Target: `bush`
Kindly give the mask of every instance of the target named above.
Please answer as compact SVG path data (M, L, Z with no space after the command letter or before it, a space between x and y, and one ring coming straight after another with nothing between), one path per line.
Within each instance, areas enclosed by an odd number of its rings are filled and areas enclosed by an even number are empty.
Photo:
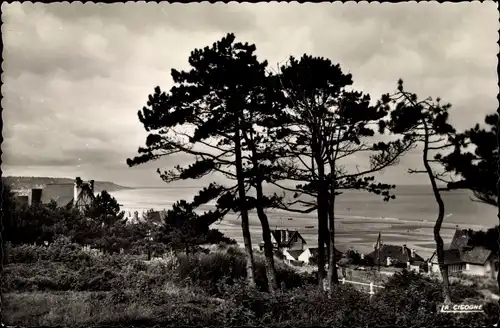
M385 284L385 288L369 299L368 294L356 290L350 285L333 285L333 297L318 291L316 273L298 273L281 261L275 261L279 283L283 282L286 288L271 295L263 290L266 284L265 263L262 255L255 255L257 288L249 289L245 281L246 271L245 255L243 250L232 247L214 250L210 253L185 254L165 253L163 257L146 262L133 255L121 254L90 254L66 239L60 238L48 246L10 246L9 253L11 264L3 267L2 292L58 293L64 291L69 295L75 292L92 291L82 308L91 309L87 316L104 315L100 323L127 324L147 319L157 323L193 325L221 324L226 325L315 325L340 327L393 325L404 326L436 326L445 323L460 325L494 322L498 317L497 305L490 303L485 304L485 314L448 315L438 312L443 299L440 281L425 277L418 273L405 271L395 273ZM476 290L474 285L466 286L457 281L451 283L452 300L456 303L463 302L484 302L483 298ZM50 317L47 322L57 322L55 318ZM72 305L76 310L77 302L74 298ZM58 303L57 308L66 306ZM126 313L120 316L115 313Z
M348 286L334 286L333 297L329 298L325 293L319 292L316 286L311 286L276 292L275 296L258 290L249 288L244 284L239 282L226 290L224 297L235 311L231 319L232 324L256 325L291 326L315 325L324 326L355 325L361 323L358 319L360 313L365 310L368 305L368 298L356 290Z
M47 246L23 245L15 246L9 245L6 253L7 253L9 263L33 263L39 261L64 262L71 263L85 261L90 261L91 255L84 251L80 245L71 242L69 238L60 236L56 238L55 241Z
M67 291L71 290L78 291L109 291L115 289L128 289L132 288L149 289L160 286L169 280L175 279L178 266L176 256L160 259L147 263L131 255L112 255L108 254L94 255L82 250L80 246L70 243L65 239L61 239L48 246L38 246L26 245L11 247L9 252L11 264L4 267L4 273L2 281L2 291Z
M220 284L227 284L231 285L240 280L246 278L246 263L244 251L236 247L229 247L226 251L222 250L217 250L208 254L201 254L179 255L179 278L186 284L191 286L195 285L203 288L212 294L216 294L220 293ZM275 266L277 274L278 284L284 283L287 288L292 288L304 285L303 277L292 268L280 261L276 261ZM263 256L255 256L255 278L258 288L263 292L267 285L267 279L265 267L265 262Z
M490 319L481 314L467 314L463 316L451 315L445 313L441 313L439 310L444 301L442 285L440 281L424 277L419 273L405 271L394 273L385 285L385 289L376 294L373 298L370 308L375 319L376 317L380 324L417 325L433 326L451 323L462 324L469 322L483 322ZM482 295L476 290L471 287L458 284L451 284L450 287L452 302L457 303L465 301L469 304L476 302L484 303Z

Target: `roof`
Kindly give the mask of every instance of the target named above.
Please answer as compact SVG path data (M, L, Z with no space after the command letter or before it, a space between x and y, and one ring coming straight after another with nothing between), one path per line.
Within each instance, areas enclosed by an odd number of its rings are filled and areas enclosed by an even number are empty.
M296 260L297 260L299 256L303 253L303 250L287 250L287 253L291 256Z
M69 204L73 202L74 188L73 184L47 184L42 188L41 202L45 204L50 203L51 199L52 200L56 201L57 205L61 207Z
M279 247L290 247L295 238L300 238L305 245L307 243L298 231L293 231L278 229L275 230L271 230L271 233L277 242ZM284 241L284 232L288 232L288 239Z
M95 196L91 188L88 183L82 183L81 187L81 191L78 198L77 205L78 206L83 206L87 205L87 200L84 198L86 197L90 198L92 202L94 199L95 201Z
M455 233L448 249L460 249L469 246L470 236L470 234L468 230L464 229L456 229Z
M450 249L444 251L444 262L446 265L457 264L462 263L461 254L460 250L456 249Z
M469 249L452 249L444 250L444 264L447 265L466 263L473 264L484 265L492 253L492 251L485 248L481 246L477 246ZM436 252L434 252L431 258L431 262L438 263L436 255Z
M316 247L312 248L308 248L311 253L312 256L318 256L318 248ZM338 258L342 257L343 253L337 249L335 248L334 247L336 254L336 258ZM327 254L327 250L325 246L325 257Z
M423 262L424 260L423 258L414 252L413 256L411 256L411 250L404 245L402 246L398 245L382 244L379 249L380 253L375 250L365 256L369 258L375 259L379 258L381 262L385 262L389 258L397 261L402 263L411 262Z
M471 249L465 250L464 250L461 257L464 262L466 263L475 264L479 264L483 265L488 259L492 253L492 251L487 249L486 248L481 246L478 246Z

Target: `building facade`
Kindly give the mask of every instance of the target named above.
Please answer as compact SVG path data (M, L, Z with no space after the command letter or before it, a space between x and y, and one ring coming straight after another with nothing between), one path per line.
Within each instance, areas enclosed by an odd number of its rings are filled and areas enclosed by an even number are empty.
M15 191L16 197L19 202L24 205L43 204L48 204L53 200L59 207L74 206L82 212L86 206L91 205L95 198L94 183L94 179L84 183L79 176L77 177L73 184L49 184L30 189L30 190Z
M304 247L307 243L299 232L298 230L292 231L294 230L282 229L278 229L274 230L271 230L271 242L272 240L274 250L282 252L285 250L292 250L303 251ZM262 240L259 244L260 251L264 249L264 243Z
M451 242L448 249L444 250L444 263L447 267L449 273L460 273L477 276L490 277L495 279L498 272L498 258L496 254L482 246L476 246L471 244L471 231L467 230L461 230L457 229ZM438 257L435 251L429 260L429 268L432 273L440 273Z

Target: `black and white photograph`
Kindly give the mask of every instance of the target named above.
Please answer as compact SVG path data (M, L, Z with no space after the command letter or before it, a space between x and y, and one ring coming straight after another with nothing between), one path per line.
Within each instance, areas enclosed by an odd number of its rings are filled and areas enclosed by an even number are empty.
M500 217L498 63L500 23L498 5L495 1L370 3L366 2L175 3L142 1L119 3L71 3L14 2L1 4L2 34L1 255L1 325L10 327L97 326L121 327L186 326L210 327L247 326L284 327L388 327L488 326L500 321Z

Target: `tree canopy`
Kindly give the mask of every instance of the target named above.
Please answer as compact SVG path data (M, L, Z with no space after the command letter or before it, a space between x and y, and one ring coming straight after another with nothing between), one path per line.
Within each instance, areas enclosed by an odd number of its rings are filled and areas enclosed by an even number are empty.
M477 200L493 206L498 206L498 191L497 187L498 175L498 142L497 138L498 134L497 127L499 117L498 113L493 113L485 117L483 126L478 124L461 134L462 142L456 145L453 152L442 158L447 170L457 173L461 179L457 181L450 182L447 186L454 189L459 188L464 188L472 191Z
M88 206L85 210L85 215L90 218L98 220L101 223L107 226L111 226L115 224L120 221L124 221L124 212L120 211L120 207L118 201L113 197L104 189L100 194L97 195L91 205Z

